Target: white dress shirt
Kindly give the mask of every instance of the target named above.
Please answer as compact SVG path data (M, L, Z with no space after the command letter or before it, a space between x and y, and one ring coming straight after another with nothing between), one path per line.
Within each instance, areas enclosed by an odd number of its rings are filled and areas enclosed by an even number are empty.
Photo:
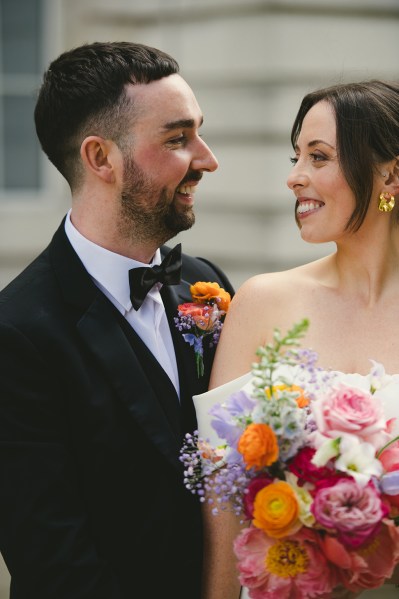
M168 375L179 394L179 385L178 372L173 342L160 292L161 284L156 284L148 293L141 307L136 311L133 307L130 299L129 270L136 267L159 265L161 261L160 249L157 250L151 263L148 265L110 251L88 240L72 224L69 210L65 223L65 232L71 244L93 281L126 319L149 349Z

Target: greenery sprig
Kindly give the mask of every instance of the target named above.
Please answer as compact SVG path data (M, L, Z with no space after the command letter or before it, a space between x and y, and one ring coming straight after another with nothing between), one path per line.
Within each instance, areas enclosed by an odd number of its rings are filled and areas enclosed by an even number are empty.
M297 323L283 336L279 328L274 328L273 341L257 349L256 353L260 358L259 362L252 363L252 373L255 378L255 391L259 397L264 397L264 389L269 387L271 395L273 395L273 377L276 367L284 364L293 366L298 363L299 358L298 352L295 348L300 346L300 339L304 336L308 329L309 325L309 320L306 318Z

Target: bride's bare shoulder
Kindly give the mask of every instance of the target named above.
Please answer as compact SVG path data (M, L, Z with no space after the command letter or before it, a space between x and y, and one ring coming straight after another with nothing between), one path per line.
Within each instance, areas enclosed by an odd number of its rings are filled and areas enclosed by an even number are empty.
M236 300L246 302L249 300L252 302L260 301L264 304L265 301L270 302L275 298L281 301L281 297L283 293L289 293L292 295L297 289L304 289L312 285L317 281L316 268L316 263L311 263L297 267L284 271L265 273L253 276L244 282L238 290L236 294Z

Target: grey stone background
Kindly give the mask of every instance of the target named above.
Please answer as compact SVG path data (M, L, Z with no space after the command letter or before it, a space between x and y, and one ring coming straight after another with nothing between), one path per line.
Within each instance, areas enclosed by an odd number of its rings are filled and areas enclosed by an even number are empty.
M237 288L248 277L259 272L281 270L322 256L334 249L331 245L313 246L301 242L293 218L293 198L285 183L289 171L292 152L289 141L290 127L303 95L314 88L338 82L374 78L398 79L399 33L399 0L112 0L43 0L43 68L64 49L95 40L133 40L158 47L170 53L179 61L182 74L193 88L205 116L204 136L219 160L219 170L204 177L196 196L197 221L193 229L178 236L186 252L210 258L223 268ZM41 157L43 188L33 193L0 190L0 289L47 244L69 206L68 189L58 173ZM5 566L0 564L0 599L8 597L9 578Z

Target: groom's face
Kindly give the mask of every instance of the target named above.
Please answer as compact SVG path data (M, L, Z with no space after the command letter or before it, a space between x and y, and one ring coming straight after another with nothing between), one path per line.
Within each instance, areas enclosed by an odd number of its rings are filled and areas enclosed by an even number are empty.
M125 139L131 139L123 153L124 174L122 194L122 209L124 216L141 225L142 233L149 237L161 232L165 240L190 227L194 222L194 195L204 171L213 172L218 166L216 158L201 137L199 132L203 121L202 114L192 90L180 76L176 74L150 83L129 86L128 91L134 105L135 121Z

